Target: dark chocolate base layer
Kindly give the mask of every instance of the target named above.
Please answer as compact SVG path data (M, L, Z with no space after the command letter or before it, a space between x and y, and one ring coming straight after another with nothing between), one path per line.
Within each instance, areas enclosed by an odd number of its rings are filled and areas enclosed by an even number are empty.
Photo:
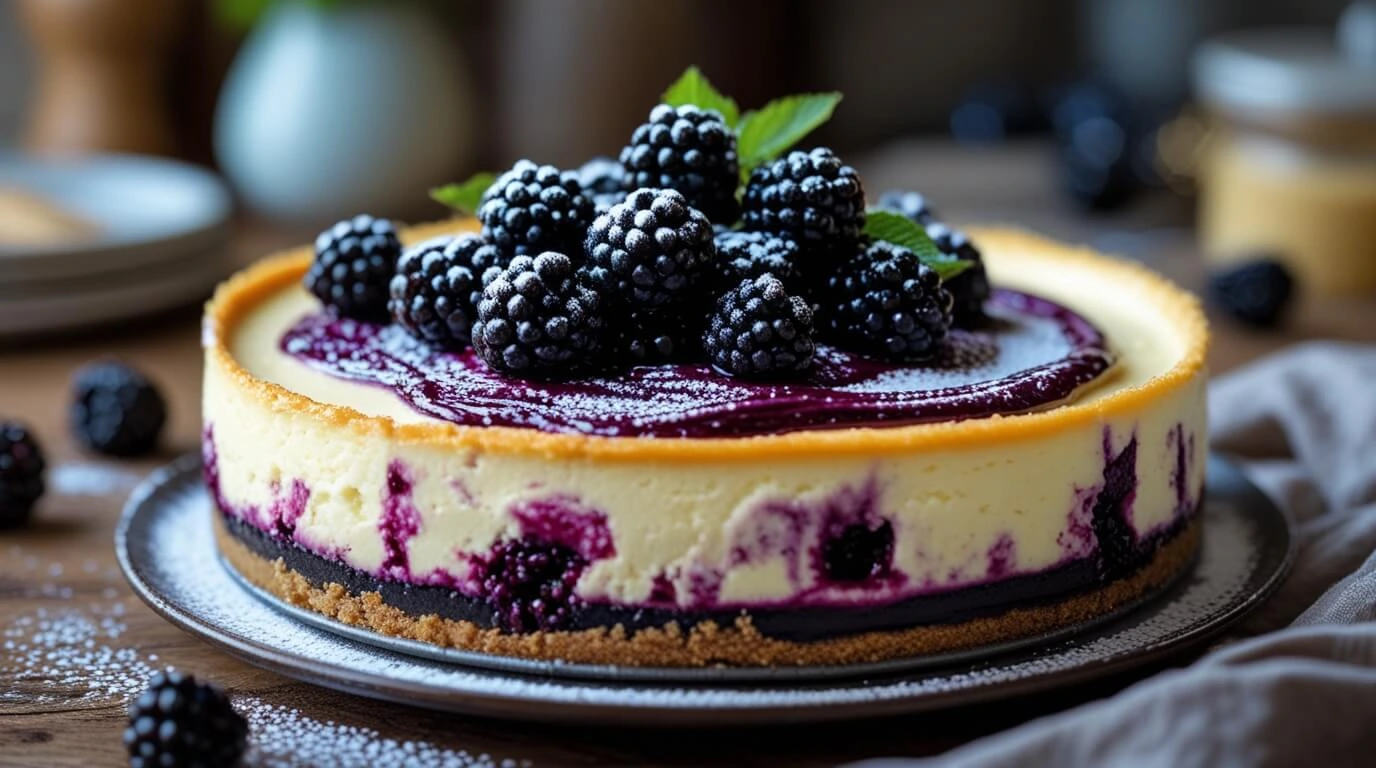
M510 657L589 664L660 667L849 665L925 655L981 646L1053 631L1111 613L1166 585L1190 565L1198 548L1201 525L1192 517L1151 555L1147 564L1132 575L1055 602L1011 608L1003 613L959 622L876 631L804 642L784 640L762 634L750 613L742 612L727 623L679 616L661 626L631 630L622 625L578 630L541 630L524 633L510 633L470 621L409 612L389 602L378 590L356 592L337 582L316 582L288 566L283 555L272 558L258 554L223 525L216 525L220 548L228 564L255 584L287 602L314 611L339 622L388 635L453 648ZM393 596L407 592L388 590Z

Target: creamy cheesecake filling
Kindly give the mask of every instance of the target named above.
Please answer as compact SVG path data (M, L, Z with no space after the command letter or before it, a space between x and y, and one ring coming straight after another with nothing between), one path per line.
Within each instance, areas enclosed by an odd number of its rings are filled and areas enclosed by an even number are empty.
M1039 296L1074 313L1113 342L1114 367L1039 412L877 429L831 425L825 430L719 440L582 436L540 431L468 427L419 410L396 390L335 375L282 350L281 341L319 309L287 272L228 326L209 325L205 401L207 474L231 533L266 557L316 562L318 576L393 599L404 593L451 605L474 622L520 632L614 621L632 626L676 616L770 615L774 631L806 635L808 630L787 623L789 615L854 616L860 622L937 621L964 611L994 611L1017 599L1040 600L1124 579L1187 526L1203 492L1205 419L1201 344L1187 333L1203 333L1196 306L1138 270L1008 232L982 235L994 282L1007 287L995 303L1000 314L1021 296ZM1052 353L1068 360L1070 342Z
M618 554L605 516L572 497L554 494L513 507L517 535L497 540L486 553L464 553L465 575L439 570L420 575L410 569L409 544L423 525L413 502L413 474L397 461L389 465L380 529L384 542L384 562L372 573L348 564L348 552L312 547L295 534L311 492L300 480L276 489L269 507L240 506L224 498L213 428L205 432L205 475L229 534L267 561L281 559L286 567L319 585L341 584L352 594L379 593L389 604L417 616L431 615L511 631L568 631L619 626L628 631L710 621L726 627L746 611L762 636L802 642L909 627L953 624L1056 601L1130 577L1150 564L1158 551L1186 530L1199 504L1199 490L1188 474L1195 461L1193 438L1180 424L1169 433L1175 456L1170 481L1177 498L1169 519L1141 533L1132 520L1139 488L1136 434L1114 455L1112 434L1105 432L1102 473L1096 486L1078 490L1057 538L1063 557L1046 567L1032 570L1019 561L1018 536L1004 532L984 552L983 576L914 580L895 564L895 529L872 478L864 487L844 486L816 507L780 502L758 508L750 538L736 540L723 570L692 566L688 580L660 573L642 602L628 603L588 594L579 587L591 567ZM784 560L791 592L774 599L722 600L721 587L733 567Z
M728 378L703 365L667 365L637 368L616 376L555 383L514 380L490 371L471 350L445 353L416 340L400 327L338 319L320 310L307 314L284 332L279 345L283 353L329 376L381 387L426 416L461 425L524 427L559 433L633 437L710 437L770 434L801 429L946 421L1031 411L1064 402L1107 371L1113 358L1103 334L1083 317L1051 301L1015 291L997 291L988 307L992 320L986 330L954 330L938 359L920 365L884 363L823 346L808 376L798 381L763 383Z

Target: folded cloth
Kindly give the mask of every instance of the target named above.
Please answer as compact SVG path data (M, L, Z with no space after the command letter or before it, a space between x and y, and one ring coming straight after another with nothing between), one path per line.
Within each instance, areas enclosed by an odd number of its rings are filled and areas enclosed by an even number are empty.
M1239 460L1247 474L1292 517L1298 539L1298 556L1291 575L1274 596L1225 644L1189 667L1156 675L1110 698L1043 718L926 760L888 759L865 762L866 768L1077 766L1376 766L1376 347L1324 342L1297 346L1214 381L1210 393L1212 447Z

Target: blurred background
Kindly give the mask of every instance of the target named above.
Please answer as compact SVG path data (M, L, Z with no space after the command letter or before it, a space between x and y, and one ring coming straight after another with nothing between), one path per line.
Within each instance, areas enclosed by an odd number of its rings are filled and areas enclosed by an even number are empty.
M1216 272L1261 261L1285 266L1285 294L1374 295L1376 287L1376 7L1337 0L452 0L8 0L0 3L0 328L52 329L33 319L35 296L58 297L111 286L180 265L182 286L142 300L106 296L108 306L156 306L203 293L229 269L272 248L307 239L321 225L362 210L414 221L446 216L425 190L481 170L500 171L522 156L571 168L596 155L615 155L670 81L692 63L746 108L791 91L838 90L845 97L835 117L807 141L830 145L862 172L871 199L889 188L919 189L943 216L957 223L1010 222L1146 261L1204 293ZM1273 274L1251 289L1280 292Z
M845 108L819 138L849 152L915 133L946 133L951 111L969 88L1009 78L1031 88L1048 88L1092 76L1122 85L1142 107L1170 111L1189 94L1189 56L1198 41L1224 30L1275 24L1334 25L1347 0L746 0L434 0L425 9L468 73L476 113L473 167L497 167L524 153L555 163L572 164L593 153L614 153L665 86L690 63L697 63L722 90L749 105L789 91L835 89L845 93ZM115 0L10 0L0 5L0 142L19 143L38 87L40 49L28 36L20 12L47 5L166 6L162 12L181 16L168 42L166 104L177 138L172 152L203 162L213 162L210 131L217 96L245 34L241 16L216 12L216 6L263 6L261 0L238 2Z

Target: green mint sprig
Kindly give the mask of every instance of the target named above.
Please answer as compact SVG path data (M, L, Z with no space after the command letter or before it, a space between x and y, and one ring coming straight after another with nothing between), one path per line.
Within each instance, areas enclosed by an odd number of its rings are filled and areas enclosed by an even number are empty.
M738 131L738 153L743 182L754 168L781 155L829 119L842 98L838 92L791 95L773 100L757 111L748 112L743 116Z
M245 32L255 24L275 5L279 5L285 0L215 0L213 7L216 18L223 24L236 32ZM328 10L343 5L346 0L305 0L305 4L324 10Z
M493 173L481 172L475 174L464 182L450 184L430 190L431 198L462 213L470 216L476 214L483 195L497 179Z
M688 68L679 79L664 92L661 101L672 106L693 105L718 112L737 135L737 153L743 183L757 166L774 159L788 150L829 119L842 98L840 92L827 92L790 95L772 100L758 110L750 110L742 114L734 100L717 91L696 66Z
M758 110L741 111L736 101L718 91L696 66L690 66L662 95L663 103L677 107L689 104L721 114L728 127L736 134L740 177L742 185L755 168L782 155L830 118L842 97L839 92L806 93L781 97L770 101ZM492 173L479 173L461 183L447 185L431 191L430 196L437 201L467 215L475 214L483 194L496 179Z
M949 280L972 266L970 262L942 252L928 235L923 228L905 216L891 211L871 208L867 210L864 233L873 239L886 241L911 250L921 262L935 270L943 281Z

